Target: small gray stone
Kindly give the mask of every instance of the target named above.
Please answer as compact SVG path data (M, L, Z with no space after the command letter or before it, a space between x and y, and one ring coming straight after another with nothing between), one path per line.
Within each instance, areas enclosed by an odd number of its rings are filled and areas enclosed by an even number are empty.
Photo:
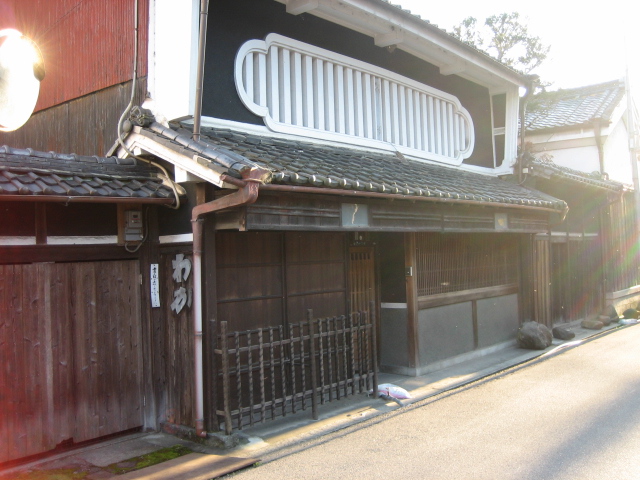
M585 318L581 323L582 328L596 330L602 329L604 324L600 321L593 318Z
M597 317L597 320L603 323L603 326L608 326L611 324L612 320L609 316L605 315L601 315Z
M636 309L630 308L623 312L623 317L626 319L638 319L638 312Z
M553 335L554 338L562 340L570 340L574 338L575 337L575 333L566 328L562 327L554 327L552 331Z
M534 321L526 322L519 328L517 336L517 341L520 348L539 350L543 350L550 346L553 338L551 330L544 325Z

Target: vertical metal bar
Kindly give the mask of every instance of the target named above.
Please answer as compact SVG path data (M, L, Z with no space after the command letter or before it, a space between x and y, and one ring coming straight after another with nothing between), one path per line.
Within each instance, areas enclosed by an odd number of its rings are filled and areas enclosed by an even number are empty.
M358 334L357 341L358 346L357 357L358 370L359 374L358 379L358 389L359 393L362 393L363 382L366 381L364 372L365 368L364 361L365 353L364 349L365 345L365 340L364 338L365 334L363 326L363 312L359 311L357 319L357 330Z
M336 385L335 389L336 399L339 400L340 398L339 379L339 375L337 374L339 367L337 339L337 317L333 317L329 322L328 327L328 331L330 332L330 336L328 336L329 358L329 378L330 388L333 389L334 379L334 368L335 368ZM336 364L333 368L332 356L335 353ZM333 328L330 328L331 324L333 324Z
M324 359L325 355L324 352L323 329L323 324L327 319L318 319L316 323L317 323L318 327L319 352L320 374L319 378L320 396L320 403L323 404L325 403L325 394L324 396L325 388L325 376Z
M348 380L349 376L348 371L348 358L347 337L346 333L347 331L346 318L344 315L340 317L342 321L342 355L344 375L344 397L348 396Z
M292 413L296 413L296 376L295 353L295 347L296 339L294 336L294 329L292 324L289 324L289 334L290 348L289 346L290 355L289 362L290 360L291 383L291 390L292 402L291 400Z
M262 424L265 420L266 412L265 374L264 350L263 335L263 330L262 328L258 330L259 354L259 369L260 389L261 411L261 417L260 421Z
M378 378L377 341L377 320L375 300L370 300L370 314L372 333L372 357L373 379L373 386L372 386L374 398L377 398L378 384Z
M224 413L225 419L225 431L226 435L231 435L232 431L232 422L230 410L230 395L229 388L230 390L229 367L227 337L227 321L221 321L221 342L222 358L223 380Z
M363 312L364 316L364 322L362 331L363 333L363 340L364 344L363 349L363 365L364 363L363 379L365 391L368 391L369 387L371 367L371 359L370 336L369 327L370 329L370 315L368 311Z
M252 350L252 343L251 339L252 333L251 331L247 331L247 354L248 352L247 365L248 382L249 390L249 421L250 427L254 425L254 395L253 388L254 390L253 379L253 364L252 359L253 355Z
M236 331L234 332L235 348L235 354L236 376L237 399L238 411L238 427L241 431L242 427L242 378L240 342L240 332Z
M356 367L356 335L354 325L354 319L359 313L351 313L349 316L349 320L351 336L351 364L352 386L352 395L356 395L357 368Z
M270 327L269 330L270 366L271 386L271 418L275 420L276 389L275 367L274 350L274 327Z
M305 356L304 339L304 323L299 323L300 357L300 366L301 370L302 390L301 388L302 396L302 410L306 410L306 392L307 388L306 377L306 372L307 364Z
M281 375L282 397L282 416L286 416L286 407L287 395L286 380L285 359L284 336L284 329L282 325L279 325L280 353L280 371Z
M311 373L312 397L311 395L312 407L312 418L317 421L318 417L317 392L317 368L315 358L316 349L315 344L313 322L313 311L310 309L307 310L307 321L309 328L310 350Z

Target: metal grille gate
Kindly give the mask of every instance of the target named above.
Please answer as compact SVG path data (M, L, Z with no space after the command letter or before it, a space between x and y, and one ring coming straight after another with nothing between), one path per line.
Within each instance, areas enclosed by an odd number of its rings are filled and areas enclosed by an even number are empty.
M214 350L218 367L218 380L222 385L222 397L218 403L223 408L215 410L226 433L282 416L311 408L314 420L318 418L318 404L377 389L376 315L368 312L357 312L348 316L314 319L312 311L308 310L307 321L296 324L243 331L229 332L227 322L221 322L218 348Z

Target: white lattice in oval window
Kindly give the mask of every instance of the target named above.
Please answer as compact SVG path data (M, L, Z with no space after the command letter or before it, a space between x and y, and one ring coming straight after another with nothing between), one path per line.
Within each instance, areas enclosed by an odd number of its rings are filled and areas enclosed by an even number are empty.
M392 144L401 152L446 163L459 164L471 155L474 145L474 131L471 116L455 96L378 67L276 34L269 34L265 40L250 40L241 47L236 55L235 82L240 98L250 111L263 118L266 125L273 131L345 141L347 136L361 144L375 146L383 142Z

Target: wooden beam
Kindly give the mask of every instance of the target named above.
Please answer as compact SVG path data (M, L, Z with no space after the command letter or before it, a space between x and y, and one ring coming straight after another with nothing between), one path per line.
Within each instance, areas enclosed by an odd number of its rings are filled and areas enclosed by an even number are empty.
M444 65L439 68L440 74L445 76L462 73L466 68L466 64L461 61L455 63Z
M47 262L63 262L108 260L131 259L138 258L138 253L128 253L123 247L117 246L93 245L72 245L56 246L50 245L46 246L36 245L19 245L17 246L0 246L0 264L32 263Z
M429 308L485 299L514 294L519 293L518 285L506 285L453 292L420 297L418 300L418 307L420 310Z
M289 0L286 5L286 10L288 14L297 15L311 11L318 8L319 2L318 0Z
M375 45L379 47L386 47L394 45L398 45L404 42L404 32L397 29L395 29L390 32L382 34L378 34L374 36Z

